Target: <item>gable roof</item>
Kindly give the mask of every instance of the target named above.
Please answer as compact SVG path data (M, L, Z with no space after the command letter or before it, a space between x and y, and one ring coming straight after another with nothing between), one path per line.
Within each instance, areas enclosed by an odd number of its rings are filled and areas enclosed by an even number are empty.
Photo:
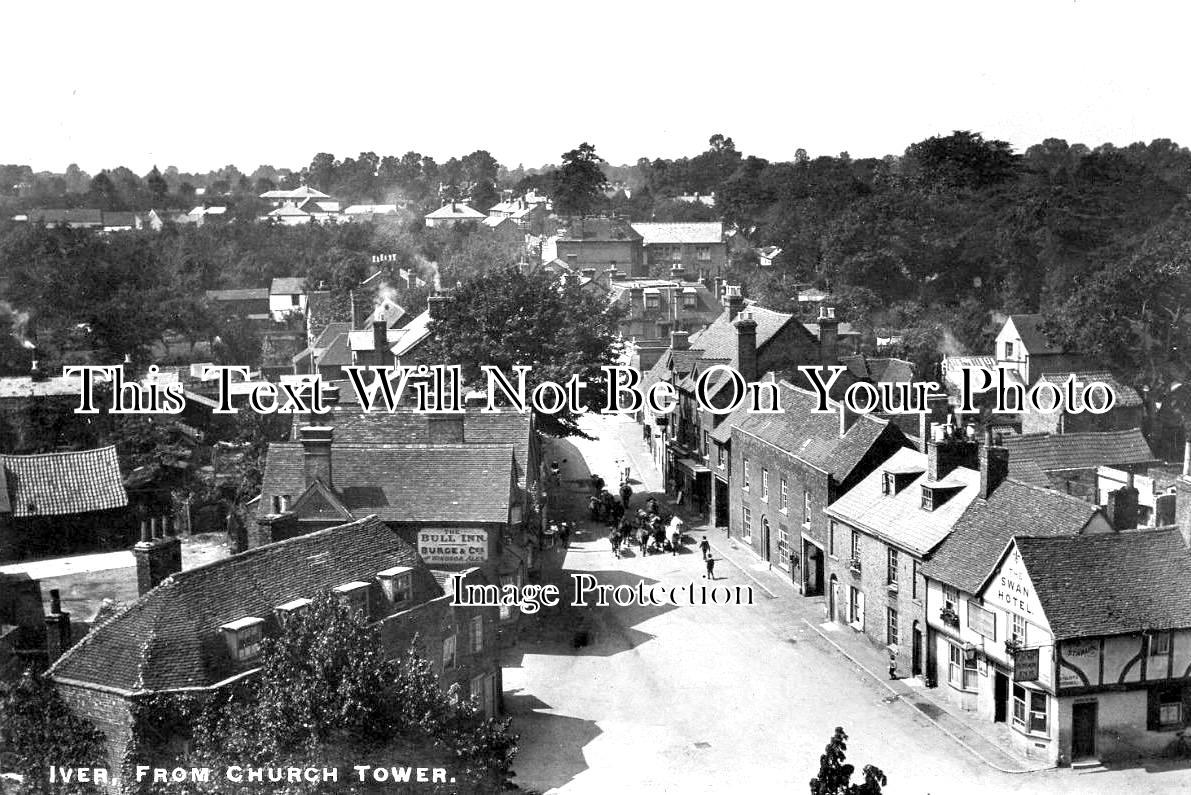
M327 194L323 193L306 185L302 185L297 188L289 190L279 189L268 191L260 195L260 198L267 199L296 199L317 198L326 199L331 197Z
M414 567L414 603L437 597L442 593L412 547L374 517L259 547L173 576L96 627L54 664L49 673L56 679L77 681L135 692L213 685L236 673L218 627L249 616L270 619L275 607L298 598L311 598L323 590L353 581L370 581L379 571L398 565Z
M0 461L5 481L5 495L13 517L69 515L124 507L128 503L121 476L115 446L110 446L91 450L27 455L0 454Z
M332 479L330 486L343 505L355 516L374 514L388 522L470 522L503 523L508 521L513 482L513 445L459 444L414 445L386 444L342 444L337 441L331 445ZM271 505L272 495L302 495L307 489L304 468L304 453L301 443L278 443L269 445L262 488L261 512Z
M1042 326L1045 321L1043 314L1017 314L1010 315L1007 322L1011 321L1027 351L1032 355L1053 354L1064 353L1064 348L1060 345L1052 344L1042 330Z
M645 246L656 244L700 244L702 245L723 243L723 222L643 222L631 224L631 228L641 236Z
M1070 373L1045 373L1038 378L1061 388L1067 381L1070 375L1074 375L1078 383L1086 385L1092 382L1103 382L1115 395L1114 407L1136 407L1142 405L1142 399L1135 389L1119 380L1111 373L1105 370L1081 370ZM1080 393L1075 395L1075 404L1069 408L1079 411L1083 411L1083 404ZM1094 397L1092 405L1097 407L1101 405ZM1099 389L1093 394L1099 396Z
M724 311L706 328L690 336L690 347L704 350L706 358L726 360L734 367L738 365L737 356L738 350L737 331L728 311ZM795 323L805 335L813 337L807 329L795 320L793 315L772 310L747 301L746 305L736 319L749 315L757 324L756 335L756 344L758 353L776 335L791 322Z
M839 363L847 367L849 372L858 379L873 383L908 383L913 381L915 369L913 363L902 359L887 357L870 357L863 354L852 356L844 356L839 358Z
M303 294L306 290L306 281L305 277L277 277L272 280L270 287L270 295L282 295Z
M922 566L924 575L975 595L1013 536L1073 536L1083 531L1100 510L1096 505L1049 489L1035 486L1011 478L998 485L988 500L978 499L972 502L956 524L954 530L936 551L932 559Z
M609 242L618 241L641 241L641 235L626 221L619 218L597 217L591 217L572 220L565 229L560 230L558 242L601 241Z
M481 213L462 202L455 202L453 203L448 203L437 209L425 215L425 219L455 219L460 220L471 219L480 220L486 218L485 214Z
M1191 558L1177 529L1120 532L1071 537L1017 538L1004 552L1010 554L1016 545L1055 639L1102 636L1152 630L1191 628L1191 588L1184 587L1191 579Z
M782 412L774 414L752 414L734 421L739 432L756 437L833 476L837 482L845 480L889 425L888 421L865 415L857 417L844 435L840 436L839 404L833 404L830 413L819 413L812 411L817 402L814 395L785 381L779 382ZM724 422L711 434L720 444L730 439L732 427L723 430Z
M927 454L903 447L897 451L880 466L824 510L827 514L918 555L926 555L946 538L978 494L980 477L976 470L958 467L949 472L941 482L933 483L928 480ZM918 472L917 477L894 494L883 494L883 471ZM946 487L956 489L945 502L931 510L922 508L922 486Z
M409 354L421 343L431 336L430 325L432 321L430 311L426 310L416 316L400 329L402 333L390 350L395 355L399 357Z
M1004 437L1002 445L1009 450L1010 460L1032 460L1045 472L1058 472L1094 468L1100 465L1122 465L1151 463L1157 460L1142 435L1139 428L1125 430L1060 434L1030 434Z

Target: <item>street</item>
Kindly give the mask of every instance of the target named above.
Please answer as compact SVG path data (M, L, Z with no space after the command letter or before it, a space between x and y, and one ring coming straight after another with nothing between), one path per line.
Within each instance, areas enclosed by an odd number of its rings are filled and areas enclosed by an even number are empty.
M519 646L505 659L505 706L521 736L515 781L526 790L569 793L653 793L802 792L817 771L819 756L837 725L849 733L848 763L879 766L889 778L887 793L991 793L1184 792L1191 788L1191 771L1162 763L1084 773L1067 769L1009 775L990 768L844 658L802 619L813 613L748 570L722 557L716 565L717 586L751 586L755 604L562 608L528 621ZM586 418L584 428L599 439L554 440L544 456L562 462L562 504L578 530L567 550L550 550L543 581L560 582L564 604L572 595L566 572L589 572L606 584L706 585L697 534L681 555L613 557L605 528L586 520L587 477L593 470L616 488L616 462L631 466L634 509L661 486L635 425L625 417ZM576 646L574 628L588 630L588 645ZM709 539L718 548L728 547L722 534Z

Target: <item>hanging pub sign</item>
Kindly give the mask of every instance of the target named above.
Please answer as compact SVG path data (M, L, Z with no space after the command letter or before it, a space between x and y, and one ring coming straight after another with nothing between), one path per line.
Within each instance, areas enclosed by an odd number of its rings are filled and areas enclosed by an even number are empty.
M1039 678L1040 659L1039 648L1020 650L1014 654L1014 667L1013 680L1020 682L1036 682Z

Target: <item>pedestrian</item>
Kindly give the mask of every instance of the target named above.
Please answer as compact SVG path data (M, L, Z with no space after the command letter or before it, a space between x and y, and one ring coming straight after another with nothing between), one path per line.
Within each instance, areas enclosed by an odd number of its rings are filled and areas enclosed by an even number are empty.
M659 513L659 506L657 500L651 496L646 503L646 509L649 514L658 515Z
M704 536L702 540L699 545L701 551L704 559L708 559L711 553L710 546L707 536Z
M605 484L605 482L603 478L597 475L593 475L593 486L597 493L603 491Z
M627 480L621 484L619 492L622 503L625 509L629 508L630 501L633 491Z
M715 559L709 555L705 560L707 573L705 578L715 581L714 570Z
M589 500L590 519L593 521L598 521L600 517L600 501L596 495L592 495Z
M888 667L889 676L890 680L896 680L897 678L896 672L897 666L896 652L890 651Z
M677 530L675 530L672 535L671 541L672 547L672 555L678 555L681 544L681 533Z
M639 540L642 554L643 557L648 555L649 534L647 529L643 528L640 532Z
M620 536L619 532L613 532L610 536L610 541L614 557L618 559L620 558Z

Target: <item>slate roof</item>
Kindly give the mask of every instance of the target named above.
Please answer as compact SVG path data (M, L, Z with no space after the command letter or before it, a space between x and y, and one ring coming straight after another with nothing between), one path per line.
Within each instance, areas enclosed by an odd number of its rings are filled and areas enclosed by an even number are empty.
M706 358L727 360L735 367L737 363L737 331L733 324L735 320L729 320L729 312L724 311L705 329L690 336L690 347L704 349ZM748 313L757 324L756 335L756 344L758 352L778 333L789 323L793 322L799 326L806 335L813 337L808 330L795 320L793 315L772 310L751 302L747 302L737 319Z
M1157 462L1139 429L1133 429L1101 432L1085 432L1065 434L1030 434L1004 437L1002 445L1009 450L1010 460L1033 460L1045 473L1095 468L1100 465L1125 465Z
M303 277L280 277L272 279L270 290L270 295L283 295L302 294L306 292L305 285L306 279Z
M922 508L922 486L928 484L927 454L907 448L899 450L860 482L824 510L828 515L885 540L916 555L926 555L946 538L977 495L979 488L979 471L959 466L945 476L943 483L960 487L941 505L930 511ZM897 471L918 471L922 473L895 494L882 494L882 480L884 470Z
M641 236L645 246L656 244L676 245L681 244L718 244L723 242L723 222L677 222L671 223L657 222L631 223L631 228Z
M817 404L813 393L798 388L785 381L780 381L782 412L775 414L750 414L737 421L739 432L753 436L769 443L799 459L834 476L837 481L842 481L851 473L888 425L887 421L870 416L860 416L841 438L839 431L840 421L837 411L819 414L810 410ZM711 436L721 443L729 440L732 429L723 430L726 423L720 423Z
M1013 536L1073 536L1083 531L1099 511L1098 506L1053 490L1026 484L1011 477L997 487L988 500L976 499L961 516L950 536L946 538L930 560L922 568L924 575L972 594L976 594Z
M1077 382L1086 385L1091 382L1103 382L1114 392L1116 400L1114 407L1136 407L1142 405L1142 399L1135 389L1117 379L1112 373L1102 370L1095 371L1089 370L1082 370L1071 373L1046 373L1039 378L1062 388L1070 375L1075 375ZM1073 409L1083 409L1080 393L1076 391L1076 403ZM1099 407L1097 400L1093 399L1093 405ZM1097 390L1093 395L1099 395L1101 390Z
M409 355L423 341L431 336L430 326L431 320L431 313L427 310L414 317L401 329L402 333L390 350L395 355L399 357Z
M871 357L861 355L840 357L839 363L847 367L851 374L858 379L873 383L908 383L914 381L914 365L910 362L903 359Z
M1169 529L1089 535L1076 537L1018 538L1015 542L1055 639L1103 636L1151 630L1185 629L1191 626L1191 589L1184 586L1191 581L1191 558L1177 529Z
M1023 344L1030 355L1055 354L1064 353L1063 346L1051 344L1041 328L1045 320L1044 316L1040 314L1017 314L1009 316Z
M1050 480L1046 474L1036 462L1031 460L1015 460L1011 458L1009 464L1009 471L1010 477L1024 483L1045 488L1050 488Z
M641 240L641 235L626 221L617 218L598 217L573 220L565 230L560 230L559 242L573 241L634 241Z
M123 486L115 446L109 446L92 450L26 455L0 454L0 461L6 484L6 497L13 517L68 515L119 508L127 505L127 496Z
M208 290L204 293L207 299L213 301L238 301L261 300L267 301L269 294L269 288L260 288L235 289L215 290Z
M332 445L332 489L354 516L376 514L386 522L469 522L504 523L508 521L513 482L513 447L509 444L452 444L448 445L342 444L336 440ZM278 443L269 445L259 510L268 510L273 495L289 494L296 498L306 490L303 449L301 443Z
M275 607L298 598L311 598L323 590L354 581L371 581L379 571L398 565L414 567L413 600L416 604L443 595L415 549L373 517L264 546L176 574L93 629L81 642L67 651L49 671L53 677L137 692L212 685L236 673L219 626L250 616L270 620Z
M291 190L284 190L280 189L268 191L260 195L260 198L266 199L309 198L319 198L326 199L331 197L322 192L305 185L299 187Z
M425 218L434 220L441 219L455 219L462 220L471 219L480 220L486 217L483 213L481 213L462 202L455 202L446 204L430 213L426 214Z

